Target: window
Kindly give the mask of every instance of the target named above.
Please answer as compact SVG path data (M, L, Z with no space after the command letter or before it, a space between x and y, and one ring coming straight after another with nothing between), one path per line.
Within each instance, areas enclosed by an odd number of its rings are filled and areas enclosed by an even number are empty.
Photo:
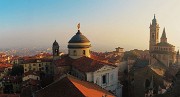
M155 34L153 32L152 36L152 39L155 39Z
M76 50L74 50L73 53L74 56L78 55L77 54Z
M84 49L83 51L83 55L86 55L86 53Z
M107 75L103 75L102 78L102 84L106 84L107 83L106 76Z
M46 65L46 70L48 73L49 69Z
M39 67L41 67L41 64L39 64Z

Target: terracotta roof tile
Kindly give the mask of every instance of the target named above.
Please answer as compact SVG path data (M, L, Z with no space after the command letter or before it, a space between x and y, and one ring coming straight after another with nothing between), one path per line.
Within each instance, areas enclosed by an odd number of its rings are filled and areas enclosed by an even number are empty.
M110 63L109 63L102 61L94 59L88 57L84 57L86 56L76 59L71 59L71 58L67 56L65 57L55 61L55 63L57 67L62 66L71 66L75 68L76 69L77 69L82 72L93 72L101 68L106 65L107 65L111 66L116 67L116 66Z
M92 59L88 57L82 57L73 61L72 66L73 67L79 70L79 71L86 72L93 72L101 68L106 65L107 65L111 66L116 67L116 66L109 63L107 63L100 61Z
M73 60L74 59L72 59L68 56L63 56L61 59L57 60L54 61L54 62L57 67L62 66L70 66L72 64Z
M66 76L61 78L57 81L42 89L36 92L35 93L35 97L101 97L106 94L107 96L108 97L115 97L114 95L105 90L99 86L93 83L88 82L80 80L72 76L68 75Z
M29 63L33 63L46 62L52 62L52 59L39 59L34 58L30 59L25 59L23 63L25 64Z

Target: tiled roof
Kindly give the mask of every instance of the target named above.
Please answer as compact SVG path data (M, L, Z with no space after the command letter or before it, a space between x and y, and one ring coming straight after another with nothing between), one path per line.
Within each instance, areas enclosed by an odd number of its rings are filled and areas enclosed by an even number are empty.
M91 58L96 60L103 61L108 61L108 59L104 57L93 54L91 54Z
M0 63L0 68L3 68L12 67L12 64L8 64Z
M41 53L34 55L37 57L44 56L42 57L52 56L50 53Z
M40 74L40 72L38 71L34 71L30 70L30 71L24 73L23 76L32 75L34 75L39 76Z
M25 64L29 63L33 63L46 62L52 62L52 59L27 59L26 61L25 59L23 63Z
M159 43L158 43L154 46L163 46L174 47L172 44L165 42L161 42Z
M116 66L109 63L102 62L97 60L92 59L88 57L82 57L73 61L72 66L73 67L77 69L82 72L93 72L101 68L106 65L107 65L111 66L116 67Z
M101 68L106 65L112 66L115 67L117 66L110 64L112 63L107 63L102 61L96 60L85 56L77 59L72 59L68 56L65 57L55 61L55 63L57 67L62 66L71 66L76 69L77 69L82 72L93 72Z
M55 60L54 62L57 67L62 66L70 66L72 64L73 60L74 59L72 59L67 55L65 56L64 56L60 59L59 60Z
M4 76L2 80L5 82L9 82L20 83L22 80L23 79L19 76Z
M80 80L72 76L68 75L66 76L65 76L61 78L57 81L42 89L36 92L35 93L35 97L101 97L106 94L107 96L108 97L115 97L114 95L105 90L99 86L93 83L88 82Z

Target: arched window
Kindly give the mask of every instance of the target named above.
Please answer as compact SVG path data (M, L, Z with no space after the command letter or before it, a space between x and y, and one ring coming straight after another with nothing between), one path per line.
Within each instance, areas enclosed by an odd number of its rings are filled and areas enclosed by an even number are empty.
M152 39L155 39L155 34L153 32L152 36Z
M78 55L77 54L76 50L74 50L73 53L74 56Z
M83 55L86 55L86 51L84 49L83 51Z

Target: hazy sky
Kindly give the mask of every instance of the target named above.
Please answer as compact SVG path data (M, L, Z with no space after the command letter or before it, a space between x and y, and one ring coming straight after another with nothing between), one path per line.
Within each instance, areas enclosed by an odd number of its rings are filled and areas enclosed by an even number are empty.
M91 42L92 46L92 50L102 51L106 51L113 50L114 48L119 46L124 48L127 50L136 48L141 49L148 49L149 43L149 26L155 13L158 22L160 26L160 37L165 26L168 39L168 42L176 46L176 50L180 45L180 0L0 0L0 48L19 47L43 47L41 46L51 47L55 39L57 40L61 48L67 48L67 44L70 39L77 31L77 27L76 27L79 22L81 23L81 31Z

